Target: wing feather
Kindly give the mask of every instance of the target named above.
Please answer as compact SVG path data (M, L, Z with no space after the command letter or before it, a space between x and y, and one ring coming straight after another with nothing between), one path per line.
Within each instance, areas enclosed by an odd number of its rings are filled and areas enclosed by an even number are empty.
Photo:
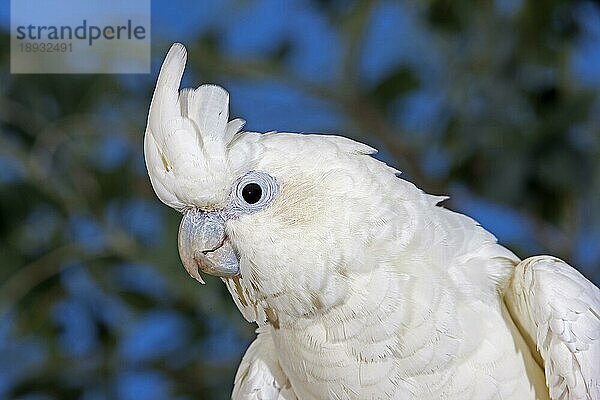
M547 384L552 399L570 400L579 399L596 400L600 398L600 290L573 268L560 259L548 256L539 256L526 259L517 265L514 276L506 296L506 301L511 313L530 342L535 343L543 361Z
M277 359L276 350L269 331L269 327L265 326L257 330L258 336L248 349L245 354L235 376L233 392L231 396L232 400L296 400L297 398L292 389L288 379L281 368Z

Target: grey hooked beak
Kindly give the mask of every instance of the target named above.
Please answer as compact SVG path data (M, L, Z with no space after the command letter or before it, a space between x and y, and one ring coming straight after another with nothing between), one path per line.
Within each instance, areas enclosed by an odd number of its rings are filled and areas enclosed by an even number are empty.
M196 209L186 211L179 227L178 240L178 245L180 257L185 268L192 277L204 284L199 271L219 277L232 277L239 274L239 265L238 258L230 242L225 233L225 220L220 212L206 212Z

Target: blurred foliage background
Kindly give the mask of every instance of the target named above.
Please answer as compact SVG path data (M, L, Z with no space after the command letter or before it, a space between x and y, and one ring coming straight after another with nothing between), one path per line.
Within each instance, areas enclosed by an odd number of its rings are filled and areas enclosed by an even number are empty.
M219 280L210 278L204 287L189 278L180 264L175 244L179 215L162 204L154 197L144 166L142 148L147 109L159 64L172 41L186 43L190 54L185 86L214 81L231 91L232 116L246 118L248 130L269 131L327 132L350 136L380 149L379 157L403 171L403 176L430 193L451 195L445 206L471 215L521 257L545 252L564 258L598 285L600 278L600 8L598 2L553 0L432 0L414 1L240 0L185 2L152 2L153 69L151 75L9 75L8 3L1 7L0 36L0 398L37 399L227 399L241 355L253 337L253 327L244 322Z

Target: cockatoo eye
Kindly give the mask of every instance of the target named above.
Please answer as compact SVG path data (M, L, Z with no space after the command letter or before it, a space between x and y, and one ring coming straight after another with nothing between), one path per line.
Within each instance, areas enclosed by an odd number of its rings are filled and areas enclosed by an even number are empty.
M255 183L249 183L243 187L242 192L242 196L245 201L249 204L255 204L261 199L262 195L262 189L259 184Z
M245 214L255 212L264 209L271 203L278 193L279 187L275 178L264 172L258 171L251 171L239 178L234 186L230 198L229 211L234 214Z

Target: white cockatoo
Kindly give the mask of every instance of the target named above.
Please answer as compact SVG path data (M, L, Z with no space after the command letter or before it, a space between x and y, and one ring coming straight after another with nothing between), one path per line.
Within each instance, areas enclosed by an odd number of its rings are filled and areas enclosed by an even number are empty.
M443 198L429 195L399 177L396 170L369 156L376 150L341 136L242 132L243 120L228 120L229 97L225 89L212 85L178 91L186 60L186 48L175 43L167 55L160 72L150 108L144 142L145 158L152 185L160 200L183 214L178 240L181 260L191 276L202 282L201 272L221 277L246 320L257 323L257 337L247 351L236 374L232 398L241 399L600 399L600 290L564 261L546 255L520 260L471 218L438 206Z

